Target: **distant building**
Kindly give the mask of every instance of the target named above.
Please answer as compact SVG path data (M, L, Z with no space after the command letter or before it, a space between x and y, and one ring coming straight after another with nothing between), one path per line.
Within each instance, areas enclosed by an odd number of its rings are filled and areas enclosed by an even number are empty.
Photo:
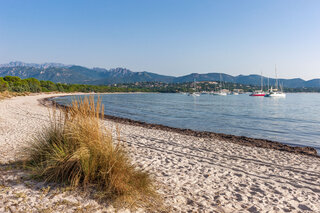
M210 84L214 84L214 85L218 84L218 82L212 81L207 82Z

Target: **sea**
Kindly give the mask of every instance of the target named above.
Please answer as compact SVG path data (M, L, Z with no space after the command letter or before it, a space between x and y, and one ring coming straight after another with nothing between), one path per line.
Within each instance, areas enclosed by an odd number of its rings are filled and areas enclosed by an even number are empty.
M290 93L284 98L253 97L245 94L222 96L217 96L206 94L196 97L178 93L131 93L129 94L99 94L105 107L105 114L125 118L156 124L160 124L172 127L229 134L248 137L266 139L296 146L306 146L315 147L320 154L320 93ZM55 97L55 101L64 105L69 105L76 96Z

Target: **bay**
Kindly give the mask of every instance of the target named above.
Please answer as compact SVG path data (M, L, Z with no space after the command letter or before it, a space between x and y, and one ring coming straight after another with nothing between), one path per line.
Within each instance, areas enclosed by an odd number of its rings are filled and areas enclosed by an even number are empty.
M105 107L105 114L125 118L173 127L190 129L202 131L206 131L258 138L267 139L297 146L308 146L313 147L320 151L320 94L316 93L288 93L286 98L276 98L252 97L247 94L224 96L203 95L196 97L175 93L139 93L137 94L101 94L100 96ZM70 104L75 97L73 96L57 97L55 99L58 103L66 105Z

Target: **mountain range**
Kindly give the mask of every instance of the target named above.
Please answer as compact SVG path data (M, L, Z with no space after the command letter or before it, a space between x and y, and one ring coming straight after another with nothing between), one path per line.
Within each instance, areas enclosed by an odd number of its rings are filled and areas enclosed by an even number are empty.
M230 82L251 85L261 85L261 75L243 75L233 76L222 73L212 73L202 74L194 73L187 75L178 77L162 75L146 71L138 72L134 72L125 68L103 69L105 68L87 68L82 66L72 65L66 65L59 63L47 63L41 64L17 62L11 62L9 63L0 65L0 77L9 75L13 76L17 76L21 78L28 78L32 77L41 80L49 80L54 82L78 84L85 84L102 85L122 83L149 82L180 83L196 81L218 81L221 79L226 82ZM312 87L320 87L320 79L313 79L308 81L298 78L293 79L278 79L280 83L285 87L291 88ZM263 77L264 86L268 84L274 85L276 80L272 78L268 79Z

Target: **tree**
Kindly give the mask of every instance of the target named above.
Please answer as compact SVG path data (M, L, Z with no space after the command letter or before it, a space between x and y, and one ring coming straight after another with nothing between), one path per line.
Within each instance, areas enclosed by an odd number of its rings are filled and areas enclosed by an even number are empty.
M57 83L56 86L58 91L61 92L65 92L65 90L63 86L63 84L59 83Z
M29 90L28 85L24 82L21 80L21 78L14 76L5 76L4 79L4 81L8 82L9 88L8 86L9 91L18 92L24 92Z
M22 79L16 76L5 76L3 79L10 84L11 83L22 81L20 80Z
M12 91L17 92L29 92L30 90L28 83L26 80L22 80L14 82L10 85L9 89Z
M29 91L33 93L40 92L41 92L41 86L40 81L34 78L27 78L29 79L25 79L26 83L28 84L29 90Z
M55 83L54 83L50 81L42 81L44 80L40 81L40 84L43 92L44 91L48 92L51 91L57 91L58 89Z
M0 92L6 91L7 90L9 86L8 82L5 81L3 77L0 77Z

